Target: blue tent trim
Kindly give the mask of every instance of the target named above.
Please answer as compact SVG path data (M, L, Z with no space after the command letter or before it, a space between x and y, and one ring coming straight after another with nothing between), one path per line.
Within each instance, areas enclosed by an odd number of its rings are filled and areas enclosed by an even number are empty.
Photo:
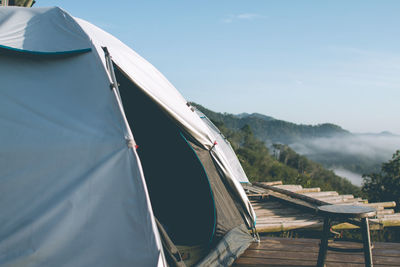
M37 51L21 49L7 46L3 45L0 44L0 52L1 54L1 50L6 50L14 52L23 53L33 55L70 55L86 53L92 51L92 48L86 48L73 50L63 51L46 52L42 51Z

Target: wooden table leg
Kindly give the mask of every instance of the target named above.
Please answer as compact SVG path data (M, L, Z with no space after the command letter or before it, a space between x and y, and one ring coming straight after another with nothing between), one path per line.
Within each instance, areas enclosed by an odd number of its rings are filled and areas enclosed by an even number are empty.
M331 221L328 217L325 217L324 220L322 237L320 243L319 253L318 256L317 267L324 267L325 265L325 261L327 253L328 245L329 232Z
M361 228L363 240L364 253L365 261L365 266L370 267L374 266L373 265L372 257L371 242L369 227L368 218L363 218L362 221L362 226Z

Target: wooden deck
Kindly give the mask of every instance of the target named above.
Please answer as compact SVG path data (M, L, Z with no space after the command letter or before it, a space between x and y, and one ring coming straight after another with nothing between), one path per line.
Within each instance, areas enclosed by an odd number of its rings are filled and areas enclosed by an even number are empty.
M377 209L377 215L372 221L370 225L371 229L382 229L383 227L400 226L400 213L395 213L394 208L396 203L392 202L368 203L368 200L356 198L352 195L341 195L334 191L327 191L323 192L318 188L304 188L299 185L284 185L279 180L278 182L262 183L256 183L253 185L243 185L255 211L257 216L257 221L256 225L257 231L261 233L286 231L298 229L318 229L322 228L323 219L315 213L316 207L321 205L334 204L371 206ZM343 223L335 226L334 229L350 229L357 227L348 223Z
M236 260L233 266L240 267L249 266L247 267L276 266L316 266L319 247L319 239L308 239L300 238L296 239L284 238L261 237L261 242L252 244L241 257ZM373 255L374 267L385 266L400 266L400 243L388 243L374 243L374 247L372 251ZM332 251L328 251L326 263L327 266L336 267L348 266L355 267L364 266L364 258L362 253L341 253ZM335 246L350 248L360 248L362 245L358 243L348 242L335 242Z

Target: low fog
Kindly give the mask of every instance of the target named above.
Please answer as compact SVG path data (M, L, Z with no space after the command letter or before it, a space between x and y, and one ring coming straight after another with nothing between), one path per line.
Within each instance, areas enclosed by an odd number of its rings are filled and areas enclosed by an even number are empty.
M346 178L353 184L357 186L361 186L363 181L362 176L363 175L359 174L353 172L339 167L340 168L333 168L332 171L334 171L336 175Z
M321 163L326 167L333 170L338 175L347 178L354 184L360 186L362 182L361 174L367 174L373 172L379 171L382 163L388 161L396 151L400 149L400 136L389 134L350 134L352 135L326 138L306 139L289 145L297 152L308 157L313 160Z

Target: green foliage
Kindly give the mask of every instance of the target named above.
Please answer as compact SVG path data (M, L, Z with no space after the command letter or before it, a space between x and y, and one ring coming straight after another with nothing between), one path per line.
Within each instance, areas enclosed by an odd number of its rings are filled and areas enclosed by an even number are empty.
M399 206L400 204L400 150L397 150L393 155L392 159L387 162L382 164L381 171L378 173L374 173L363 175L364 183L362 189L363 192L365 192L369 200L376 202L377 201L396 201L397 206L396 209L400 210Z

